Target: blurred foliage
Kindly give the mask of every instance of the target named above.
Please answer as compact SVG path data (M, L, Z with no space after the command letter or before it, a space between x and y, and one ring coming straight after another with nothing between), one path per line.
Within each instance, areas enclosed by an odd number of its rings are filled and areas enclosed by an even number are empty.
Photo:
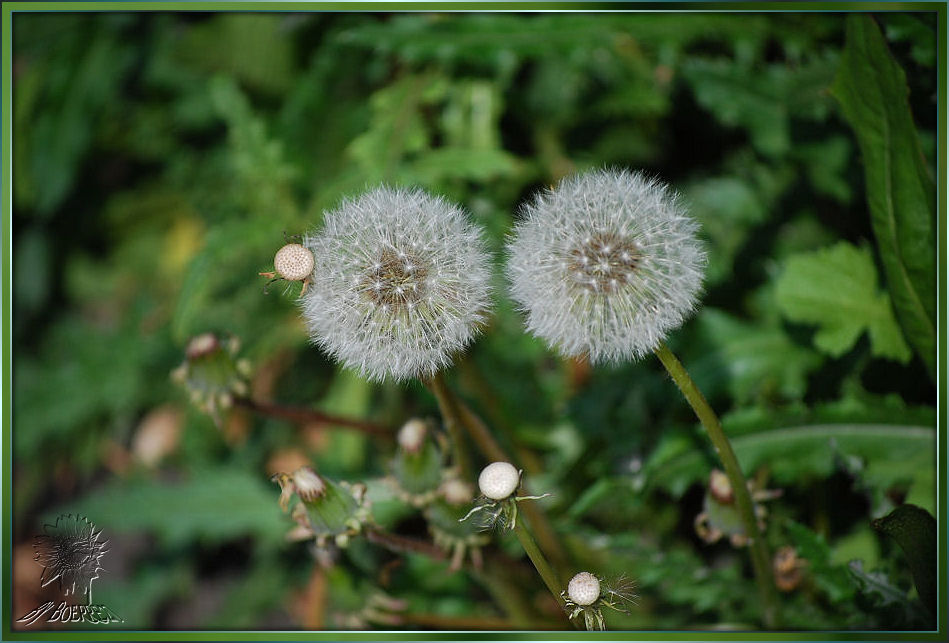
M25 543L61 511L86 513L114 543L96 594L132 628L437 627L407 620L409 614L562 626L543 605L543 587L509 537L489 547L484 571L448 573L447 564L411 552L398 556L358 538L323 572L304 545L282 540L290 525L268 475L308 463L329 476L367 483L378 525L406 536L429 538L420 512L397 499L386 482L393 442L341 428L303 426L234 409L218 427L191 408L169 378L190 338L206 331L238 336L255 368L251 396L397 428L412 416L436 418L437 406L420 385L371 385L338 368L309 344L294 304L298 283L263 293L265 271L285 237L319 227L323 210L377 182L420 186L464 204L486 233L500 270L504 239L525 196L573 171L610 165L641 169L675 185L700 223L711 258L702 309L669 341L723 419L743 466L758 486L783 490L767 507L771 549L790 544L807 563L800 586L781 596L786 628L928 628L905 557L869 524L908 501L935 513L935 415L932 256L936 107L934 14L883 13L875 18L813 13L673 14L19 13L14 23L14 536ZM641 601L628 614L607 614L611 628L757 627L754 585L744 552L700 542L692 529L715 458L684 402L653 360L592 370L561 360L527 334L498 277L496 311L485 333L447 378L522 462L532 491L553 494L543 504L578 569L636 578ZM880 200L893 204L898 230L886 226Z

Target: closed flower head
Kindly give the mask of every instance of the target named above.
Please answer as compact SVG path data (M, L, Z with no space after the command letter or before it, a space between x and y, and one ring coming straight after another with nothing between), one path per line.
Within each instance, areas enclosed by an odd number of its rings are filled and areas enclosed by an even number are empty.
M428 377L449 364L453 353L466 347L474 338L489 306L490 263L480 232L469 223L462 209L422 191L378 188L346 202L325 216L324 229L304 240L304 244L313 254L315 262L312 284L301 304L313 340L334 357L369 379Z
M515 228L509 247L508 275L512 285L512 295L526 313L528 328L566 356L587 356L593 363L640 357L655 348L669 331L679 326L694 308L701 289L706 257L696 233L699 226L686 214L673 193L661 183L629 171L603 170L566 178L556 187L540 194L522 209L523 219Z

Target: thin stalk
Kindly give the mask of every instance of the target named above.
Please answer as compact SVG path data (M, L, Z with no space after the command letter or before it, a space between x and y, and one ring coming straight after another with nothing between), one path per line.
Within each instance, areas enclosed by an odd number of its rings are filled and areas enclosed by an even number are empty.
M459 412L457 400L445 383L443 375L438 372L428 380L422 380L436 398L452 447L454 465L459 467L462 478L469 481L473 479L471 466L464 447L463 436L460 429Z
M515 534L546 586L562 609L565 609L565 602L561 594L565 586L561 585L556 573L541 551L533 537L528 530L521 522L515 521L514 526ZM579 629L576 623L572 624Z
M235 406L247 409L260 415L289 421L296 423L309 423L326 426L332 426L350 428L372 435L383 437L394 438L393 431L387 427L370 422L327 414L314 409L281 405L257 401L244 397L236 397L233 401Z
M423 555L435 560L445 560L447 556L445 551L430 542L383 531L377 528L371 528L365 531L366 539L397 554L413 553Z
M479 416L470 409L465 402L448 390L448 394L453 396L463 425L467 430L484 456L491 461L504 461L511 462L511 459L495 439L487 426ZM546 551L553 557L557 566L563 568L567 567L567 559L565 551L559 541L555 532L540 507L529 501L523 508L523 512L533 528ZM532 494L525 484L524 492L527 496Z
M764 538L759 529L753 503L746 481L734 452L717 416L682 364L664 343L660 343L655 353L679 388L704 427L722 463L733 490L736 503L744 528L749 537L750 554L763 610L763 621L766 627L772 629L779 625L778 603L769 551Z

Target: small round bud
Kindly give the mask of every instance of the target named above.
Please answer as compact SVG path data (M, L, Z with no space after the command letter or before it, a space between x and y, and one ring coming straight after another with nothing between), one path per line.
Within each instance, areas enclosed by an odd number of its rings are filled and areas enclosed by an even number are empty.
M482 494L491 500L502 500L507 498L515 492L520 482L520 474L514 466L507 462L494 462L483 469L479 477L479 487Z
M600 597L600 583L596 576L588 572L580 572L573 577L568 583L567 593L571 601L580 606L585 606L593 604Z
M313 271L315 262L312 252L301 244L291 243L280 248L274 257L274 268L279 276L289 281L301 281L308 278Z
M305 466L296 470L293 474L293 481L297 495L303 500L310 503L320 496L325 492L326 486L321 477L310 467Z
M399 446L405 451L413 453L418 451L423 444L426 436L427 430L425 423L418 419L411 419L403 425L398 434L397 439Z

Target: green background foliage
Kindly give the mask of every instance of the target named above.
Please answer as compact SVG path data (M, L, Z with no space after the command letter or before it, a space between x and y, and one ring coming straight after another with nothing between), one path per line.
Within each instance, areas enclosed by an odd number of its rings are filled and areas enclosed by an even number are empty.
M447 564L415 554L397 556L357 538L322 577L305 545L283 540L292 523L277 507L278 489L267 478L287 462L309 461L324 475L368 483L377 522L393 532L427 539L424 519L384 485L394 443L342 428L308 427L234 411L215 427L168 378L190 337L208 331L239 337L254 368L254 397L398 427L411 417L438 418L434 401L420 385L369 384L333 364L309 343L294 303L299 284L265 286L262 278L283 238L318 228L323 210L380 182L424 188L461 203L485 230L498 267L496 310L482 336L448 375L449 383L485 418L525 469L531 491L553 494L541 502L578 570L636 578L640 600L627 614L607 613L611 628L757 627L758 612L747 555L725 543L705 544L692 529L715 458L693 415L655 360L593 369L561 359L523 331L521 317L503 291L503 244L523 199L571 172L606 166L638 168L675 186L699 224L711 259L701 308L669 341L716 410L755 486L783 491L767 504L767 539L773 551L787 545L808 561L799 584L781 596L785 625L793 629L922 628L932 624L913 581L920 557L874 531L871 523L908 502L935 513L935 204L933 184L936 95L934 14L675 14L19 13L14 24L14 534L19 552L60 512L84 513L113 543L95 595L134 628L419 628L419 622L383 620L391 612L455 619L495 619L514 627L562 627L549 597L510 536L496 536L488 550L516 560L505 567L448 573ZM24 614L38 588L15 586Z

